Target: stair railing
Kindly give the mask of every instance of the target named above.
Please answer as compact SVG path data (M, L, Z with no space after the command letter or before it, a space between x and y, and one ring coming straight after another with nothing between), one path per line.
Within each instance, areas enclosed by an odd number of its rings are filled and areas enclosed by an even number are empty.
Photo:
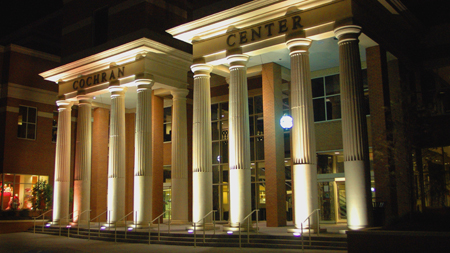
M36 217L33 217L34 221L33 226L34 224L33 228L34 234L35 232L35 227L36 219L37 219L42 216L42 228L42 232L44 232L44 229L45 225L43 224L44 222L45 214L49 213L50 212L54 210L51 209L47 211L40 215Z
M88 240L90 240L90 233L91 235L90 224L91 222L97 219L98 221L98 237L100 237L100 233L101 229L100 225L100 221L99 217L108 212L109 216L108 214L107 217L108 221L110 218L110 211L106 210L94 218L88 221ZM110 222L107 223L110 224Z
M202 218L198 221L197 222L193 222L194 232L194 247L196 247L196 224L202 222L203 228L203 242L204 244L206 240L205 239L206 222L203 221L209 216L209 215L214 214L218 211L216 210L212 210L208 213ZM215 236L215 215L212 215L213 221L213 232Z
M84 213L89 211L89 212L92 210L88 209L86 210L85 210L77 215L78 216L73 217L74 221L76 217L77 218ZM77 233L79 236L79 229L80 225L79 227L79 222L77 219Z
M256 232L258 233L259 230L258 225L258 219L259 209L256 209L251 212L240 222L239 223L239 247L241 248L241 228L242 224L247 220L247 243L249 243L250 239L249 241L250 224L251 216L255 211L256 213Z
M157 219L158 221L158 241L160 241L160 217L167 213L169 213L168 228L168 233L170 234L171 215L171 210L167 210L165 211L150 222L149 223L149 240L149 244L151 244L151 226Z
M69 218L73 213L73 212L69 214L69 215L62 218L60 218L59 223L59 236L61 236L61 231L62 227L61 224L61 220L65 219L69 219ZM70 225L67 225L68 231L68 236L69 238L70 229Z
M311 221L310 221L313 214L316 213L317 215L317 236L319 236L320 230L320 209L314 209L310 214L301 224L301 230L300 235L302 239L302 251L304 251L304 246L303 229L303 225L307 220L308 222L309 240L309 246L313 245L312 244L311 235Z
M117 242L117 223L122 220L126 218L130 215L136 212L137 214L137 211L132 211L120 219L116 221L115 221L114 225L115 223L115 242ZM127 230L128 232L127 223L129 221L125 220L125 240L127 237Z

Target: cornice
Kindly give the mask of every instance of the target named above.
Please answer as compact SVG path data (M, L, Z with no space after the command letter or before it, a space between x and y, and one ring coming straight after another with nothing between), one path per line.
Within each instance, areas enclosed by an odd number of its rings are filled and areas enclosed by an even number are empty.
M288 9L292 8L296 8L299 10L307 10L325 4L342 0L257 0L220 12L176 27L166 30L173 37L188 43L192 43L195 40L201 40L214 37L226 33L229 28L233 26L237 29L251 26L258 23L285 15Z
M61 60L62 59L58 56L46 53L40 51L34 50L17 45L13 44L11 44L6 48L5 52L7 50L14 52L25 54L33 57L37 57L43 59L52 61L56 62L60 62ZM1 49L0 47L0 52L2 52Z
M106 69L108 69L112 63L119 65L134 61L138 54L144 54L147 52L164 55L166 62L170 62L174 64L191 66L192 62L192 55L147 38L142 38L137 40L124 44L90 56L84 58L47 71L40 74L44 79L55 82L62 80L66 81L77 77L81 75L85 75Z
M45 104L55 105L55 103L57 99L57 92L50 91L31 87L13 83L8 83L7 90L8 88L8 97L36 102L40 103Z

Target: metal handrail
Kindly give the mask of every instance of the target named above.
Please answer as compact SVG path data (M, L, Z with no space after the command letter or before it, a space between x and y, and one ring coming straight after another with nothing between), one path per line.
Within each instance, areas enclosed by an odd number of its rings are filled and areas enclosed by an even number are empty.
M115 223L115 242L117 242L117 222L118 222L126 218L131 214L133 213L137 213L137 211L132 211L120 219L116 221L115 221L114 225ZM127 220L125 220L125 240L127 237L127 230L128 232L127 225Z
M98 232L98 237L100 237L100 229L101 231L100 225L100 221L99 217L108 212L108 210L106 210L94 218L89 220L88 223L88 231L89 229L88 236L88 240L90 240L90 223L98 218ZM110 218L110 214L109 216L106 217L109 218ZM110 210L109 211L110 213Z
M73 212L69 214L69 215L62 218L60 218L59 223L59 236L61 236L61 227L62 229L61 224L61 220L68 218L67 219L73 214ZM66 228L68 228L68 236L69 238L70 229L70 225Z
M309 240L309 245L310 247L312 243L311 234L311 223L310 225L311 216L315 213L317 213L317 236L319 236L320 230L320 217L319 213L320 209L314 209L310 214L302 223L301 221L301 230L300 235L302 239L302 251L304 251L304 246L303 229L303 225L307 220L308 222Z
M257 213L256 218L256 232L258 233L259 230L258 225L258 215L259 209L256 209L251 212L240 222L239 223L239 246L241 249L241 226L244 221L247 220L247 243L249 243L249 237L250 225L250 221L249 217L255 212Z
M196 224L201 222L205 220L208 216L218 211L216 210L211 210L210 212L206 214L203 218L196 222L193 222L194 231L194 247L196 247ZM205 231L206 229L205 224L207 223L203 222L203 243L205 243ZM212 215L213 219L213 232L215 236L215 215Z
M168 226L168 233L170 234L171 215L171 210L167 210L165 211L150 222L149 223L149 244L151 244L151 223L152 225L154 221L158 220L158 241L160 241L160 217L164 215L166 212L170 213L169 217Z
M40 215L36 217L33 217L34 221L33 226L34 224L33 229L34 227L34 234L35 232L35 225L36 219L37 219L42 216L43 217L42 219L42 223L44 223L45 214L54 210L52 209L49 210ZM43 225L42 228L42 232L44 232L44 229L45 225Z
M88 211L89 211L89 212L93 210L87 209L85 210L77 215L77 216L73 217L73 220L75 220L75 217L77 218L84 213ZM78 219L77 222L77 233L79 236L79 226L80 228L79 224Z

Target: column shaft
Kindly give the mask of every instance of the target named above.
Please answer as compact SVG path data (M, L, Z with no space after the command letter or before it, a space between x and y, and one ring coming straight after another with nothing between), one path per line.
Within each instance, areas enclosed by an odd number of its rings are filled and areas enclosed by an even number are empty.
M344 158L344 165L346 180L347 220L349 229L360 229L369 226L370 198L370 174L368 166L368 153L367 136L366 119L362 109L363 95L360 58L358 42L358 37L361 31L360 27L351 25L338 28L334 31L339 41L340 75L341 103Z
M212 143L211 136L211 109L210 86L210 74L212 67L205 64L197 64L190 67L194 73L194 89L193 112L193 185L192 192L193 190L193 222L198 222L208 213L212 210L212 156L211 147Z
M186 126L187 122L186 115L186 95L188 94L188 90L172 90L171 92L173 96L172 119L172 134L171 139L172 147L172 158L171 165L172 175L172 218L175 222L182 223L187 223L188 221L188 177L188 164L187 141L187 130Z
M152 137L152 90L151 88L153 84L151 80L137 80L137 96L136 119L135 148L134 188L134 224L140 226L146 226L152 219Z
M108 179L108 223L114 223L120 219L125 215L125 190L124 192L125 184L125 107L125 93L124 88L117 86L110 86L111 98L111 110L110 125L109 148Z
M67 223L69 212L70 165L71 128L71 110L72 102L61 100L57 101L58 109L58 123L56 147L55 164L55 173L53 197L53 222L61 224Z
M236 228L251 211L251 190L250 141L249 124L248 97L246 67L246 63L250 57L244 55L232 55L226 58L230 64L229 110L229 168L230 202L230 225Z
M311 40L303 38L288 40L287 45L290 49L291 65L291 112L293 120L292 137L293 180L294 212L294 224L296 228L300 228L302 223L318 206L317 172L314 121L309 61L309 56L308 49L311 44ZM313 215L312 226L316 227L317 221ZM303 227L308 226L305 223Z
M92 116L92 108L90 98L83 96L78 97L79 102L78 109L77 134L74 181L74 222L86 224L90 217L90 206L91 175L92 137L92 124L91 120Z

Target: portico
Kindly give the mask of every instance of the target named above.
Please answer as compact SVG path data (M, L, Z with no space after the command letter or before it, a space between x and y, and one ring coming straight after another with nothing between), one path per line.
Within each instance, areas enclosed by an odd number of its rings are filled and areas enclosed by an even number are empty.
M368 163L367 126L361 110L362 85L359 46L359 38L363 40L364 46L375 45L373 41L361 32L361 27L353 20L354 10L351 0L329 1L252 1L232 9L197 20L168 30L173 37L193 45L194 93L201 92L202 96L194 96L194 108L204 108L210 104L210 98L204 90L209 88L209 74L213 73L227 78L229 89L228 101L229 111L228 156L230 213L228 226L235 228L253 211L251 205L251 169L249 139L247 77L261 75L264 81L269 71L264 67L267 61L274 65L279 60L283 71L273 69L268 80L273 85L263 86L262 91L264 104L281 105L282 93L276 91L275 84L282 85L281 78L289 83L289 93L290 113L294 122L291 132L291 147L292 188L295 229L300 229L305 219L312 215L311 226L317 228L318 222L314 213L318 208L318 185L316 153L316 137L315 133L309 50L312 44L335 37L339 46L339 70L340 75L343 147L345 162L345 184L348 190L347 201L348 216L347 220L349 229L360 229L370 225L370 174ZM280 150L279 137L283 130L278 123L282 115L273 107L266 110L270 115L264 115L264 135L271 136L273 143L266 142L263 144L273 148L265 148L265 178L267 202L267 211L272 213L266 217L268 226L286 226L286 204L276 196L285 196L283 156ZM206 179L197 181L193 189L193 217L201 218L213 209L210 204L212 197L203 191L211 189L211 180ZM202 149L193 152L204 152L198 159L208 167L210 156ZM194 133L193 142L199 144L210 141ZM288 52L289 65L284 64ZM208 168L193 173L205 173ZM207 136L210 130L205 126ZM197 162L194 155L194 167ZM271 160L267 159L269 151ZM203 111L209 113L206 107ZM198 123L209 125L202 121ZM284 219L278 219L284 215Z
M177 208L173 210L171 215L175 222L186 223L189 219L187 204L188 178L189 167L187 163L188 147L186 107L188 103L187 73L192 62L189 54L149 39L143 38L73 62L40 74L46 79L57 83L59 88L59 112L56 155L54 200L53 205L53 223L66 224L69 219L69 199L71 154L75 153L73 222L84 223L98 215L106 216L106 223L110 226L121 225L127 220L133 220L133 225L140 227L148 226L154 216L151 209L162 210L163 201L152 201L152 193L155 188L163 188L162 181L153 182L153 173L162 174L163 167L152 168L153 160L164 158L152 156L152 128L161 129L162 126L153 126L152 110L163 110L162 107L152 108L152 101L155 96L164 99L173 104L172 151L172 206ZM71 130L71 109L73 105L78 105L77 128L77 140L74 153L70 146ZM107 166L107 174L101 172L102 166L91 166L93 159L102 158L97 155L100 149L108 151L108 160L102 163ZM99 137L91 134L98 131L109 132L108 146L91 148ZM109 120L97 113L96 109L109 111ZM134 157L127 155L130 148L134 149ZM102 202L91 202L91 198L96 199L106 199ZM91 190L93 184L98 184L94 194ZM99 123L106 120L101 129L97 129ZM135 118L135 122L128 120L131 116Z

